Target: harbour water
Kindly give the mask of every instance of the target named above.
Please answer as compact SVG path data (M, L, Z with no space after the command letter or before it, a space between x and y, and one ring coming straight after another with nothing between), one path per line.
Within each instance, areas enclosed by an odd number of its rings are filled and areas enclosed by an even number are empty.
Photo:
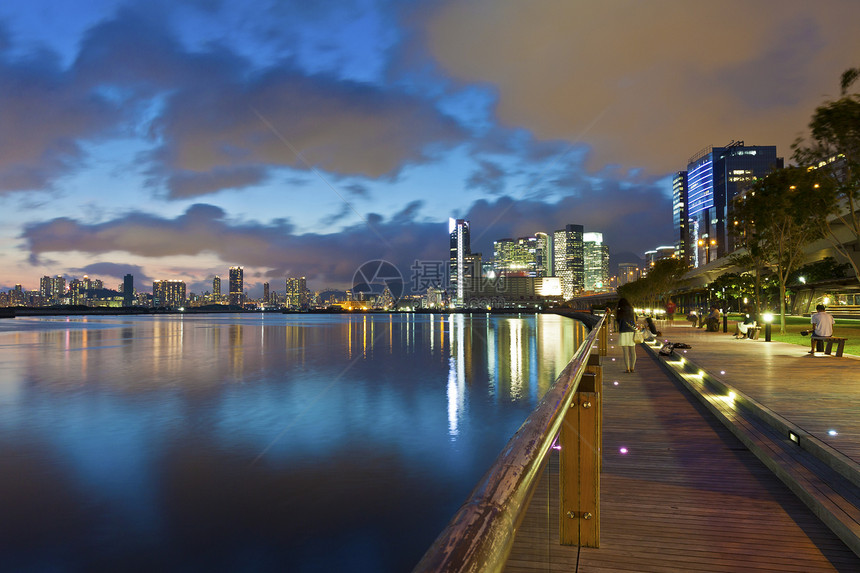
M408 571L415 564L575 352L581 330L573 320L555 315L213 315L17 318L0 322L0 569L28 571Z

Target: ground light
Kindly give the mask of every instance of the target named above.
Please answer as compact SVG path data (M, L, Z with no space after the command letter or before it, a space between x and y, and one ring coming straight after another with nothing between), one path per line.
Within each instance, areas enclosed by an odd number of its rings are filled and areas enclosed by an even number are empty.
M774 318L773 314L768 312L763 314L763 319L765 323L765 342L771 342L771 334L772 322Z

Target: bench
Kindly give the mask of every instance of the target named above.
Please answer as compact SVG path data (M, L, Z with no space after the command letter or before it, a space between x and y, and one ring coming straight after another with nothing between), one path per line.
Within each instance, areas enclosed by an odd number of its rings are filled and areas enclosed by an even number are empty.
M834 337L833 336L827 337L821 337L811 336L811 349L810 354L815 354L817 344L819 347L826 341L826 345L824 349L825 354L830 355L834 341L837 345L837 349L835 355L837 357L842 357L843 355L844 346L847 340L846 338Z
M754 340L758 340L762 327L760 326L753 326L748 329L746 336L749 339Z

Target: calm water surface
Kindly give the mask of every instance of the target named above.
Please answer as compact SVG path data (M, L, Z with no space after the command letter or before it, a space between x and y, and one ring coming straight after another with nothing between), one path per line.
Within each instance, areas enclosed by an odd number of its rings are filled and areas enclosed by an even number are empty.
M577 349L578 323L560 316L416 315L197 315L193 316L18 318L0 321L0 570L67 571L407 571L412 568Z

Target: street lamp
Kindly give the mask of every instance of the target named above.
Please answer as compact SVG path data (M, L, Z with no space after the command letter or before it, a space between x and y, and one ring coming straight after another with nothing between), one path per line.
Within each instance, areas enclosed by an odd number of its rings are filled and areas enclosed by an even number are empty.
M710 254L709 256L710 249L716 247L717 243L716 239L712 239L708 240L706 235L705 238L697 240L697 243L700 248L704 248L705 252L705 262L708 263L710 262Z
M771 313L767 312L768 313L764 313L762 317L765 323L765 342L771 342L771 334L772 322L775 316Z

